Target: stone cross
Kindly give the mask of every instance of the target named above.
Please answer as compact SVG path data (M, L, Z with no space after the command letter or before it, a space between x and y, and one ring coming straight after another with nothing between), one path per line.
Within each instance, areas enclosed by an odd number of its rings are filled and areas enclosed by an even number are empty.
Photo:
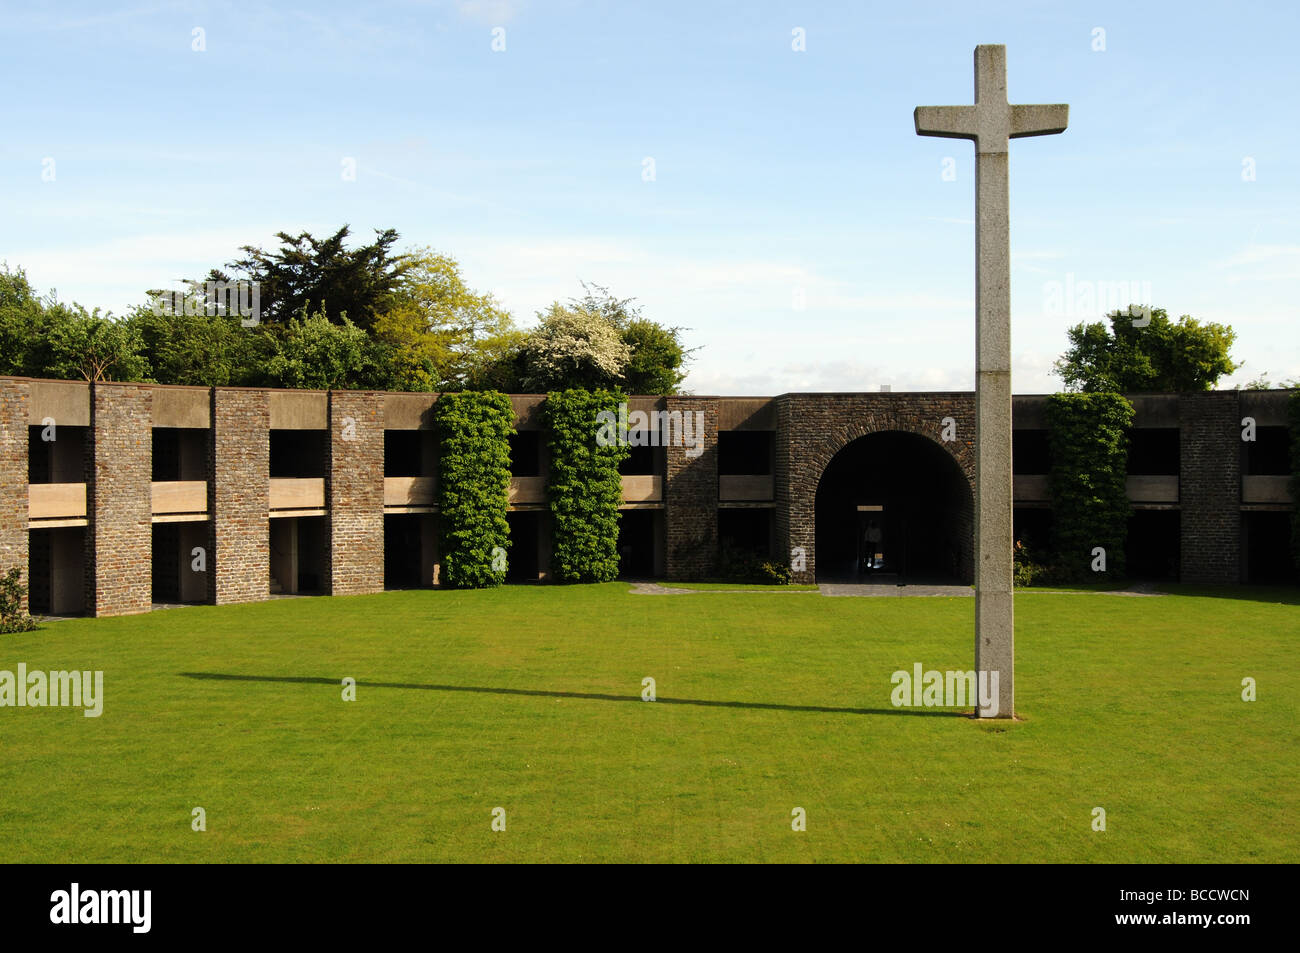
M1008 177L1008 139L1062 133L1068 123L1068 105L1010 105L1007 100L1005 45L979 45L974 52L975 106L920 106L913 112L917 135L974 140L976 153L976 402L976 672L998 672L997 707L977 708L981 716L1014 718L1013 514Z

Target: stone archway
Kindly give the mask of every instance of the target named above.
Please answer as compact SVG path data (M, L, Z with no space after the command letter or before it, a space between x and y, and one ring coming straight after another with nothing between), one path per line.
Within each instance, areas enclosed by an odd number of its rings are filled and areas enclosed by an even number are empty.
M776 470L776 537L790 555L795 582L814 582L818 576L817 495L825 473L837 455L862 438L887 433L910 435L920 441L910 443L910 467L933 471L948 488L945 509L950 518L949 529L957 543L957 575L964 583L973 580L975 452L975 395L968 393L788 394L778 398ZM877 466L887 472L890 461L880 460ZM965 494L959 494L956 488L964 480Z
M972 581L974 508L971 490L954 458L926 437L903 431L881 431L854 439L841 449L824 469L815 496L816 579L820 582L883 581L918 584L968 584Z

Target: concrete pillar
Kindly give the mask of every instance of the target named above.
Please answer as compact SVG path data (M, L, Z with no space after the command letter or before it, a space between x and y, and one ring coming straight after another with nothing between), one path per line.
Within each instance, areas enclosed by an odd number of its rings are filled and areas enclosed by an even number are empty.
M149 611L152 603L152 419L153 389L142 385L99 382L91 385L91 413L90 444L93 462L87 488L86 582L87 610L96 617Z
M264 600L269 596L269 448L270 417L267 391L239 388L214 388L212 392L210 452L208 473L209 495L208 549L209 598L215 605Z
M383 395L373 392L331 391L329 395L329 468L327 482L327 505L329 509L329 575L328 592L335 595L381 592L384 584L384 427L385 413Z

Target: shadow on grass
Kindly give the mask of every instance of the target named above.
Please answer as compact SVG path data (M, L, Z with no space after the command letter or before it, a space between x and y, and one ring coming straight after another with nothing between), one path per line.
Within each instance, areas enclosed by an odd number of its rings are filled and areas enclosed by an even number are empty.
M944 709L890 708L875 709L754 702L689 699L658 696L655 703L660 704L820 713L863 715L889 715L947 717L971 717L971 711ZM550 691L493 687L431 684L356 681L358 687L454 692L644 703L640 695L620 695L601 693ZM321 677L244 675L223 673L181 672L182 677L203 680L262 682L340 686L342 680Z

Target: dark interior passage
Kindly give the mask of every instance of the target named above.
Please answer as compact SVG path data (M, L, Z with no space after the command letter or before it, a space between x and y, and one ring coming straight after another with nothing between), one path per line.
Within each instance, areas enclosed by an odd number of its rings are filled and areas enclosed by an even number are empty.
M386 589L402 589L417 588L421 586L422 550L422 516L409 514L390 514L384 516L384 584Z
M1126 573L1134 579L1177 581L1180 569L1180 512L1172 510L1134 510L1129 517L1126 547Z
M728 551L750 555L766 560L771 558L772 540L772 510L768 508L745 508L721 509L718 514L718 534L720 549L725 555Z
M81 527L33 529L29 535L29 558L25 582L28 586L29 611L34 614L47 614L59 616L79 615L85 613L85 592L86 588L84 556L87 531Z
M1249 583L1287 584L1300 582L1291 546L1292 518L1290 513L1282 511L1257 511L1242 514L1242 533L1241 542L1243 554L1242 581Z
M864 581L888 576L902 583L970 583L973 578L973 503L969 484L953 457L930 439L916 434L889 431L858 438L840 451L823 472L816 496L816 570L819 581Z
M658 574L656 564L658 527L662 525L662 513L650 510L629 510L619 511L619 532L618 543L620 576L627 578L651 578Z
M509 529L510 545L507 555L507 581L514 583L537 582L539 578L539 538L542 531L542 513L538 511L515 511L507 514Z

